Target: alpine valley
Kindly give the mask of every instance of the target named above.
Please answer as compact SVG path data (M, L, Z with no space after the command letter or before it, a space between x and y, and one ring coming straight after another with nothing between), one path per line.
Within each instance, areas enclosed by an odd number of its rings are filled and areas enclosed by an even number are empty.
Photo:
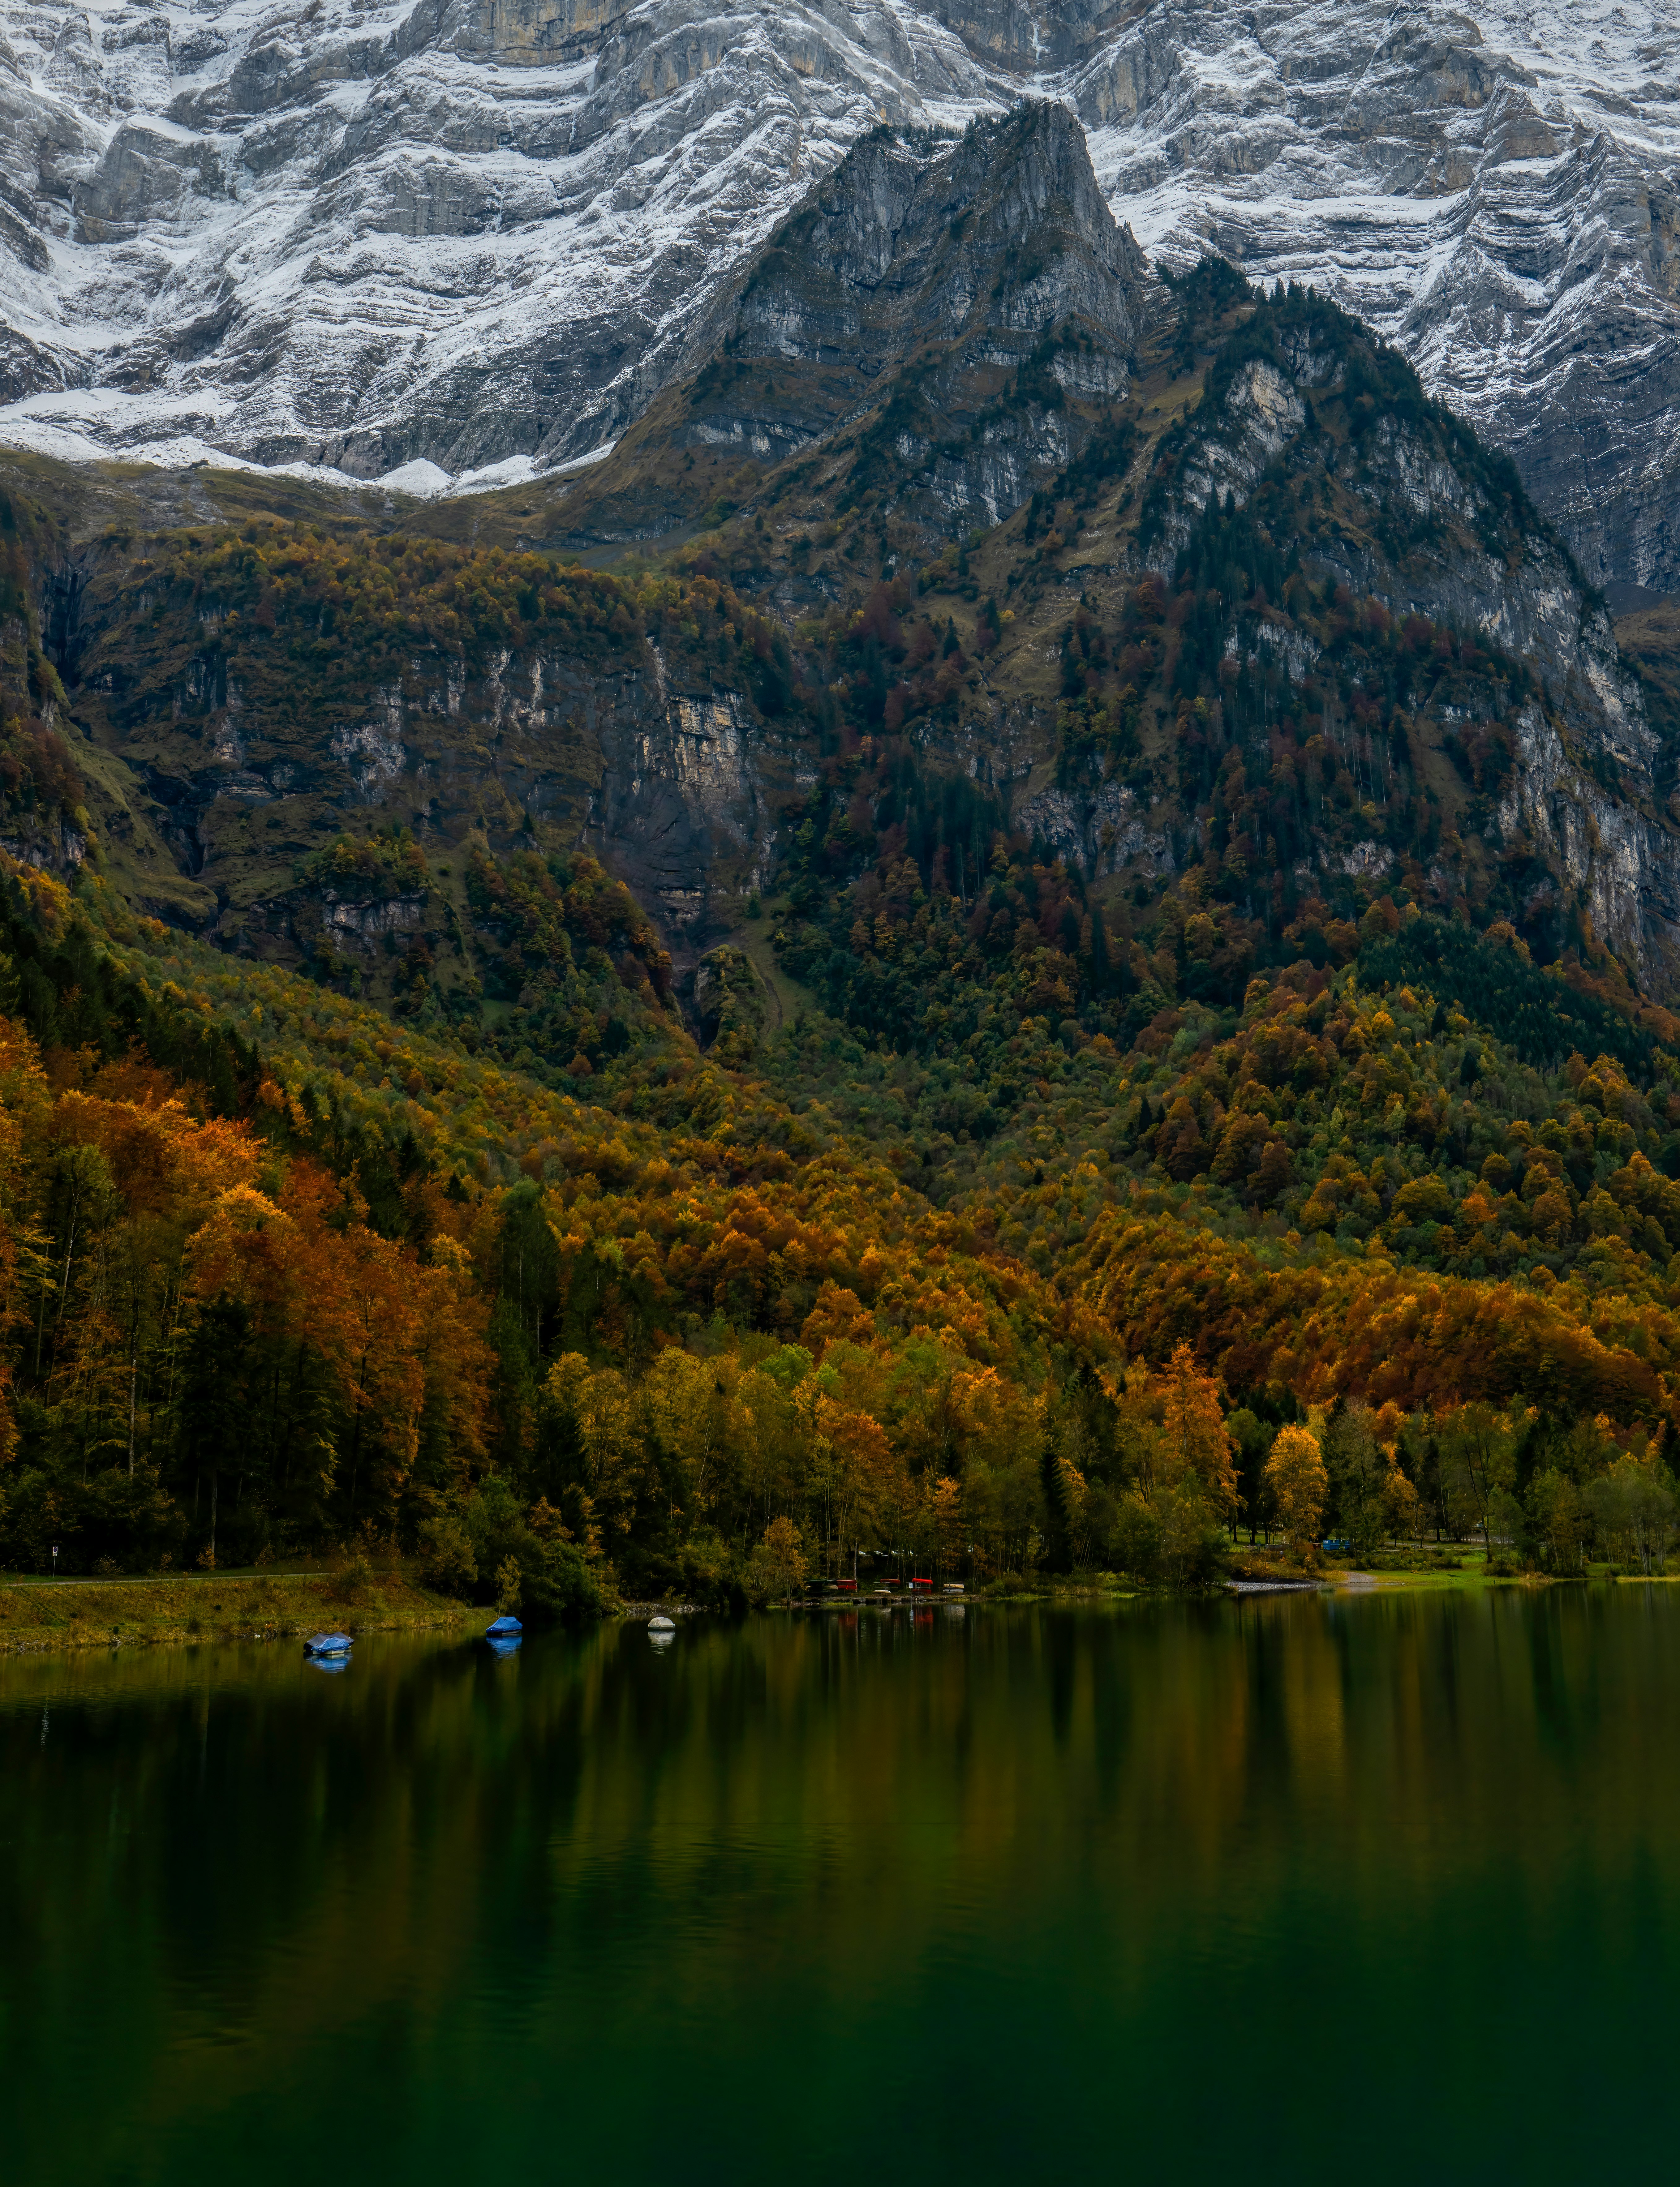
M0 372L0 1566L145 1569L341 1551L540 1618L635 1595L764 1599L893 1544L1014 1587L1040 1571L1200 1584L1281 1532L1299 1569L1327 1529L1368 1563L1465 1542L1512 1573L1659 1563L1675 1530L1671 1442L1680 1400L1680 376L1673 42L1660 8L973 6L334 5L4 10Z

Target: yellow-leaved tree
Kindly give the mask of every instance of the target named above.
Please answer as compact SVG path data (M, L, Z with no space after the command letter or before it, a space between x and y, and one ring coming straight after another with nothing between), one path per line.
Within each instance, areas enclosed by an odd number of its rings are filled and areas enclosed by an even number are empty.
M781 1595L790 1601L794 1592L803 1584L808 1567L800 1531L784 1514L771 1522L750 1560L746 1577L747 1592L752 1599L762 1602Z
M1422 1504L1417 1490L1400 1464L1396 1445L1383 1446L1387 1467L1382 1494L1382 1511L1387 1528L1396 1541L1419 1539L1422 1525Z
M1199 1371L1190 1346L1182 1341L1174 1350L1162 1380L1162 1434L1171 1477L1180 1478L1192 1471L1199 1477L1205 1494L1222 1519L1228 1520L1235 1512L1239 1494L1232 1439L1227 1431L1216 1381Z
M1216 1380L1200 1371L1188 1343L1177 1344L1163 1374L1155 1376L1139 1363L1119 1375L1111 1368L1103 1369L1102 1381L1115 1404L1122 1443L1141 1490L1147 1495L1160 1488L1196 1485L1218 1518L1227 1521L1235 1511L1239 1496L1233 1444L1226 1427Z
M1318 1437L1306 1427L1291 1424L1279 1430L1266 1462L1264 1473L1282 1527L1297 1549L1310 1551L1315 1540L1329 1481Z

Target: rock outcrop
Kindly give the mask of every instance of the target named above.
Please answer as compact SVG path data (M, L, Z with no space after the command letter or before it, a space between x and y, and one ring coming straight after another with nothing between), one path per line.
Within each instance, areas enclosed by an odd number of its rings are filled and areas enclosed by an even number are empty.
M1291 544L1303 575L1353 599L1374 599L1397 618L1416 614L1446 629L1471 632L1534 673L1541 697L1513 711L1515 767L1490 819L1492 839L1535 853L1590 911L1594 930L1652 989L1672 993L1680 981L1680 845L1666 800L1675 759L1649 721L1639 679L1621 658L1610 616L1557 536L1514 487L1514 475L1438 407L1389 375L1385 401L1367 391L1383 381L1383 358L1353 321L1321 307L1267 309L1244 360L1210 375L1207 396L1178 434L1174 467L1146 508L1141 543L1147 565L1172 576L1211 508L1241 510L1263 482L1282 485L1286 508L1334 490L1340 516L1326 526L1296 511ZM1307 667L1301 632L1263 620L1231 634L1232 654L1265 655L1295 678ZM1355 430L1344 440L1320 430L1313 402L1350 409Z
M693 334L689 357L702 368L648 413L613 460L581 480L565 545L658 536L700 512L718 459L767 471L875 412L857 476L860 493L892 474L896 503L944 536L997 524L1070 462L1127 388L1150 280L1140 251L1100 196L1078 122L1063 106L1028 104L1002 120L972 124L954 143L872 131L783 223ZM673 478L673 454L688 468Z
M69 641L74 747L89 772L89 813L121 885L138 906L259 954L308 953L322 936L348 959L368 959L405 934L439 929L423 898L393 883L314 869L340 831L357 838L408 828L439 862L474 841L502 856L542 841L589 849L631 885L685 970L732 921L733 898L763 879L776 842L773 804L792 777L788 739L761 718L748 697L636 636L603 649L540 637L529 644L461 650L423 637L406 645L395 673L340 678L340 690L300 696L286 670L284 634L246 652L250 677L231 672L216 613L203 604L190 623L177 603L155 614L146 565L111 550L97 558Z

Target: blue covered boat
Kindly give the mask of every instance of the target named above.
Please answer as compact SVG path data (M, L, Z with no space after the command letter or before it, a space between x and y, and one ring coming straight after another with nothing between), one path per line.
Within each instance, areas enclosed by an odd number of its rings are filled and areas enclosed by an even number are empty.
M486 1637L492 1640L517 1639L522 1633L522 1623L517 1619L507 1614L499 1616L487 1627Z
M348 1657L353 1644L351 1636L341 1633L314 1633L306 1638L304 1644L306 1655L315 1658L333 1659Z

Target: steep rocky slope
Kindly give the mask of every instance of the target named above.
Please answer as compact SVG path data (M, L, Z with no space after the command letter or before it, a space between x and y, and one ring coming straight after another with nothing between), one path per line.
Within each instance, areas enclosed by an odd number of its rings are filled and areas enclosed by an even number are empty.
M115 891L147 919L203 934L230 954L301 970L338 993L368 997L419 1028L443 1030L553 1081L681 1049L686 1040L676 998L769 857L776 836L769 810L793 789L800 746L787 716L786 640L726 587L701 577L627 587L537 559L362 533L338 539L270 517L196 532L104 532L78 542L17 496L0 495L6 567L0 687L0 848L27 865ZM716 1037L724 1012L696 997L694 1017Z
M912 111L962 121L985 96L984 79L952 33L871 8L698 10L683 0L637 8L561 0L392 0L374 7L246 0L208 19L188 7L48 6L8 10L0 54L5 203L0 216L0 309L6 323L2 393L25 403L37 446L228 450L269 464L296 460L378 476L419 458L454 472L523 456L548 464L587 450L623 426L674 366L699 304L859 133Z
M1467 8L1351 4L1234 6L1170 2L1145 8L1110 37L1094 31L1065 84L1087 125L1102 182L1149 250L1177 260L1211 248L1257 278L1313 281L1401 346L1430 385L1515 458L1534 499L1559 526L1591 578L1680 588L1680 104L1667 8L1482 0Z
M885 463L913 483L913 505L934 533L990 527L1020 505L1083 447L1127 391L1142 325L1159 294L1128 232L1115 224L1098 192L1079 125L1061 106L1029 104L1003 120L974 124L954 145L873 131L776 230L695 336L704 368L652 405L605 461L585 472L553 501L545 543L566 547L655 537L749 498L771 470L877 413L846 446L861 450L854 473Z
M1668 995L1680 987L1680 843L1672 801L1677 747L1651 716L1638 677L1621 658L1610 616L1521 491L1509 462L1490 456L1352 322L1296 294L1261 306L1216 354L1200 405L1163 444L1167 469L1152 480L1139 519L1139 559L1180 586L1189 577L1232 609L1224 662L1253 667L1269 654L1288 684L1318 684L1320 737L1346 706L1369 742L1379 728L1388 740L1370 775L1388 820L1395 756L1426 782L1430 744L1447 756L1469 797L1460 834L1476 832L1512 875L1528 868L1524 915L1572 898L1589 913L1594 929L1649 985ZM1356 616L1381 640L1383 619L1425 621L1438 662L1399 707L1395 661L1373 644L1367 662L1323 661L1323 625L1312 616L1312 588ZM1374 877L1406 862L1391 820L1341 856ZM1461 636L1471 633L1486 659L1468 676ZM1246 602L1231 598L1233 565L1251 588Z
M0 49L0 306L4 434L67 456L132 447L185 461L211 448L431 486L500 464L518 476L598 449L694 365L696 329L778 223L862 133L885 121L953 127L1031 93L1067 102L1087 127L1104 189L1146 250L1183 267L1211 246L1257 277L1312 280L1401 344L1430 385L1507 448L1593 580L1675 587L1680 118L1660 8L1541 5L1231 7L1210 0L1116 8L1083 0L1032 9L966 0L926 7L694 6L690 0L309 3L224 8L55 4L11 9Z
M936 850L953 886L1001 818L1086 874L1145 889L1200 864L1253 929L1250 954L1397 880L1419 901L1513 919L1544 951L1607 944L1646 991L1672 997L1680 984L1680 850L1672 800L1680 742L1662 683L1621 659L1608 612L1523 491L1514 467L1425 394L1403 361L1334 306L1301 290L1261 299L1215 261L1179 287L1170 315L1141 344L1141 377L1078 453L1007 523L940 553L913 460L876 461L903 398L895 385L863 428L768 471L722 548L735 579L798 621L797 668L807 690L835 699L867 758L825 764L822 785L786 824L840 831L812 869L837 877L868 838L902 824L930 874ZM953 834L928 770L983 784L996 802ZM1017 379L1003 402L1031 407Z
M1503 918L1534 947L1666 999L1680 992L1675 716L1663 678L1624 662L1605 610L1517 477L1368 330L1312 292L1258 293L1217 259L1167 286L1150 280L1096 190L1081 130L1065 109L1033 104L954 139L872 132L767 240L693 337L712 351L555 504L570 537L711 527L663 564L610 578L533 552L421 536L462 503L392 503L374 535L366 493L323 523L310 486L295 510L244 509L225 481L192 486L197 526L116 518L141 500L118 480L68 498L59 520L14 503L3 818L18 856L64 869L90 856L136 903L221 942L494 1028L502 1005L587 1055L582 1013L627 1024L615 995L664 997L666 953L684 976L718 944L749 946L707 975L698 1022L750 1020L743 964L769 967L743 913L778 877L801 891L862 887L870 863L904 858L967 905L1000 838L1077 874L1118 910L1195 882L1208 896L1209 992L1356 922L1386 890L1486 925ZM598 889L577 854L597 856L632 891L610 916L553 910ZM589 1004L569 970L593 921L595 979L618 985Z
M75 621L59 656L82 742L120 759L133 787L122 810L106 809L104 833L131 892L147 908L188 916L236 947L287 942L305 954L321 926L351 951L432 927L424 895L350 890L304 929L292 894L301 879L310 905L333 894L331 871L307 868L346 827L358 835L415 830L463 876L474 845L504 855L545 840L601 850L676 942L705 919L710 889L744 882L762 841L769 786L789 777L787 752L746 734L756 657L722 636L731 612L752 632L756 621L713 583L656 587L642 595L527 558L482 557L402 538L332 545L278 526L248 526L243 537L108 543L82 560Z

